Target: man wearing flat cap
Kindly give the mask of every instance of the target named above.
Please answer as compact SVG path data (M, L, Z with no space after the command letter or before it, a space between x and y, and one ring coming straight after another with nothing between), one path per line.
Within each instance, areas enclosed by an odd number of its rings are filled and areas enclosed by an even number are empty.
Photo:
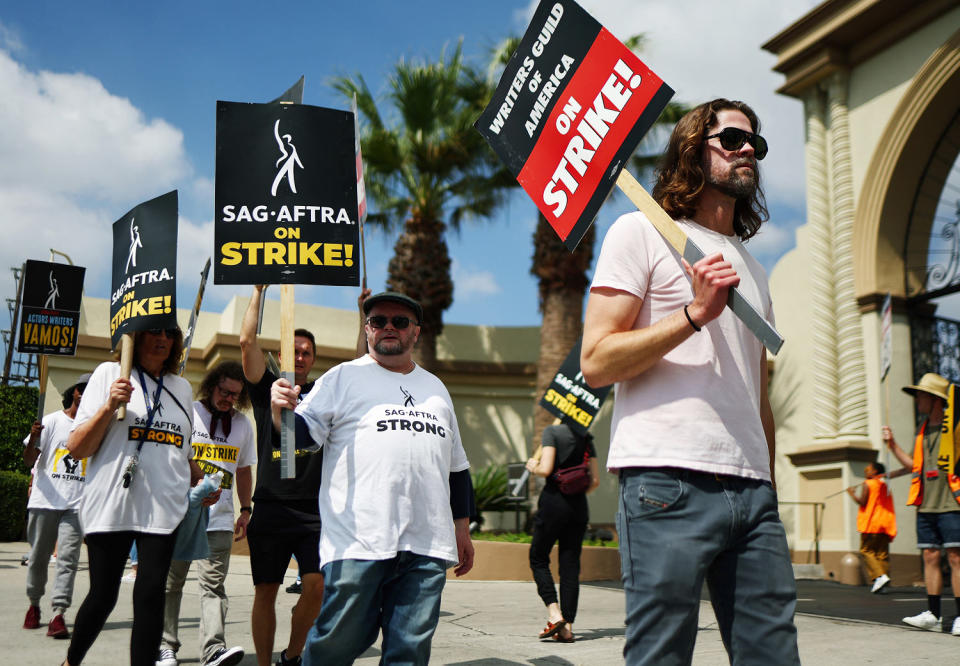
M918 384L903 387L903 391L914 396L917 411L924 419L917 432L911 457L896 442L888 425L883 427L883 439L901 464L913 472L907 504L917 506L917 546L923 551L924 577L928 598L928 609L917 615L903 618L905 623L921 629L942 632L941 593L943 584L940 563L941 547L946 550L951 572L951 586L955 595L956 614L951 633L960 637L960 478L956 475L957 453L955 426L957 422L952 397L954 388L947 379L934 373L926 373Z
M320 540L320 561L325 583L323 607L309 633L303 655L304 664L349 664L359 657L383 631L381 663L428 664L432 637L438 623L441 595L448 566L459 576L471 570L474 555L467 522L474 511L472 485L451 398L439 379L414 363L411 352L419 336L422 308L415 300L396 292L384 292L365 299L363 306L368 353L360 358L337 365L322 376L298 406L299 388L280 378L273 384L271 401L275 426L279 427L281 409L296 409L297 447L322 449L323 469L318 501L323 525Z

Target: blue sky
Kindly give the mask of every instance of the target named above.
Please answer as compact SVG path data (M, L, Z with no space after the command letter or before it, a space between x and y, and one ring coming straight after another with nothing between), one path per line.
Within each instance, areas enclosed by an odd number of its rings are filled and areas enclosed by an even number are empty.
M76 264L87 266L86 294L105 298L109 290L110 224L136 204L175 188L180 191L179 307L192 305L202 263L213 251L213 190L216 100L263 102L277 96L301 75L306 77L304 103L337 108L349 107L329 85L331 75L362 73L374 91L384 91L385 77L399 58L436 59L463 38L464 53L477 64L486 63L489 49L508 34L521 34L535 5L526 1L491 0L481 3L419 1L293 2L282 5L244 0L230 2L74 3L39 0L28 3L7 3L0 13L0 220L6 241L0 248L0 294L13 297L13 279L6 269L28 258L47 260L50 247L70 254ZM648 36L641 58L678 92L675 99L693 104L716 96L744 99L758 111L771 147L763 172L772 221L749 246L769 270L794 243L794 231L804 218L801 103L773 93L783 77L771 71L775 59L758 46L818 4L812 0L744 0L731 12L705 0L677 3L664 0L589 0L582 5L621 39L640 32ZM536 208L520 191L491 219L466 224L461 233L447 237L454 264L455 302L444 318L450 324L539 325L536 285L529 272ZM367 228L368 283L376 290L382 289L395 237ZM297 287L297 301L346 308L356 307L356 288ZM220 310L235 293L248 293L249 287L208 286L203 309ZM631 205L620 195L611 198L597 217L601 233ZM10 325L4 308L0 328Z

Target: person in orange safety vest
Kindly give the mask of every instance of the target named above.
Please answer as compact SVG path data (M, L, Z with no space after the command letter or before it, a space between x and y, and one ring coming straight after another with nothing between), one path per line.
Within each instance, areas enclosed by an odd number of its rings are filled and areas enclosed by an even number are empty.
M882 462L868 463L864 471L866 479L863 483L863 492L858 495L852 486L846 490L859 505L857 527L861 535L860 553L872 583L871 592L877 593L890 582L889 571L889 545L896 535L896 519L892 496L884 478L886 470Z
M914 627L937 632L942 631L941 603L940 597L943 583L940 562L940 550L945 548L951 571L951 585L955 595L956 614L951 633L960 637L960 530L960 479L956 475L956 434L957 416L953 398L955 387L945 378L934 373L926 373L918 384L904 387L904 391L914 396L916 409L924 419L915 438L913 456L909 455L897 444L889 427L883 426L883 439L897 459L912 472L910 491L907 504L917 506L917 546L923 551L924 577L928 600L928 609L917 615L903 618L904 622Z

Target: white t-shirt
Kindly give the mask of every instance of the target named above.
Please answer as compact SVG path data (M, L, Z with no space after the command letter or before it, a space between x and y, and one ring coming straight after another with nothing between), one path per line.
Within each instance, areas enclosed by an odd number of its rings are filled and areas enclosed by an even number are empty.
M315 442L323 448L323 470L318 504L322 521L320 544L320 564L343 559L389 559L403 550L456 563L458 559L449 492L449 473L469 469L450 396L440 379L418 366L407 375L386 370L368 355L356 360L343 363L325 373L298 407Z
M28 503L28 509L77 510L80 505L83 489L87 464L86 460L75 460L66 448L66 441L75 421L61 410L47 415L42 419L43 429L37 442L37 447L40 452L33 468L34 480ZM24 445L29 445L30 435L24 439Z
M616 384L610 453L607 465L609 469L640 466L674 467L769 480L769 453L760 418L760 401L763 348L759 341L727 307L720 316L689 337L641 375ZM591 288L608 287L634 294L643 301L633 329L645 328L693 301L692 287L677 253L668 245L642 213L636 212L621 216L606 234ZM738 240L706 229L690 221L680 220L679 224L707 256L720 251L742 278L738 290L769 322L774 320L766 273Z
M257 456L253 429L248 418L234 410L231 416L231 428L229 438L224 438L222 427L218 421L215 435L211 436L210 431L211 412L201 401L194 401L193 406L193 456L204 473L211 474L219 471L223 471L222 491L219 501L209 509L208 531L234 531L234 514L233 491L237 469L247 467L257 462Z
M129 460L136 452L139 433L146 424L147 416L144 394L136 367L130 377L134 387L124 421L117 421L113 416L99 449L88 460L87 474L80 516L85 533L131 531L169 535L178 525L186 513L190 483L189 459L193 450L189 445L192 431L191 388L187 381L175 375L164 375L159 409L141 450L139 464L129 488L122 487L123 475ZM75 421L74 428L91 419L108 398L111 384L120 376L120 365L114 362L106 362L96 368L84 392ZM156 383L144 372L144 378L152 405L156 392Z

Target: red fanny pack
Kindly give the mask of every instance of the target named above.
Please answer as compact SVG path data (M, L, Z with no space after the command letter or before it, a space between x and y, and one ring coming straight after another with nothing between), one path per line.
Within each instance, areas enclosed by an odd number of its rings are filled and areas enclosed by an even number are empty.
M582 463L566 468L560 469L551 476L556 483L561 493L571 495L584 493L589 487L590 483L589 458L589 448L584 451L584 458Z

